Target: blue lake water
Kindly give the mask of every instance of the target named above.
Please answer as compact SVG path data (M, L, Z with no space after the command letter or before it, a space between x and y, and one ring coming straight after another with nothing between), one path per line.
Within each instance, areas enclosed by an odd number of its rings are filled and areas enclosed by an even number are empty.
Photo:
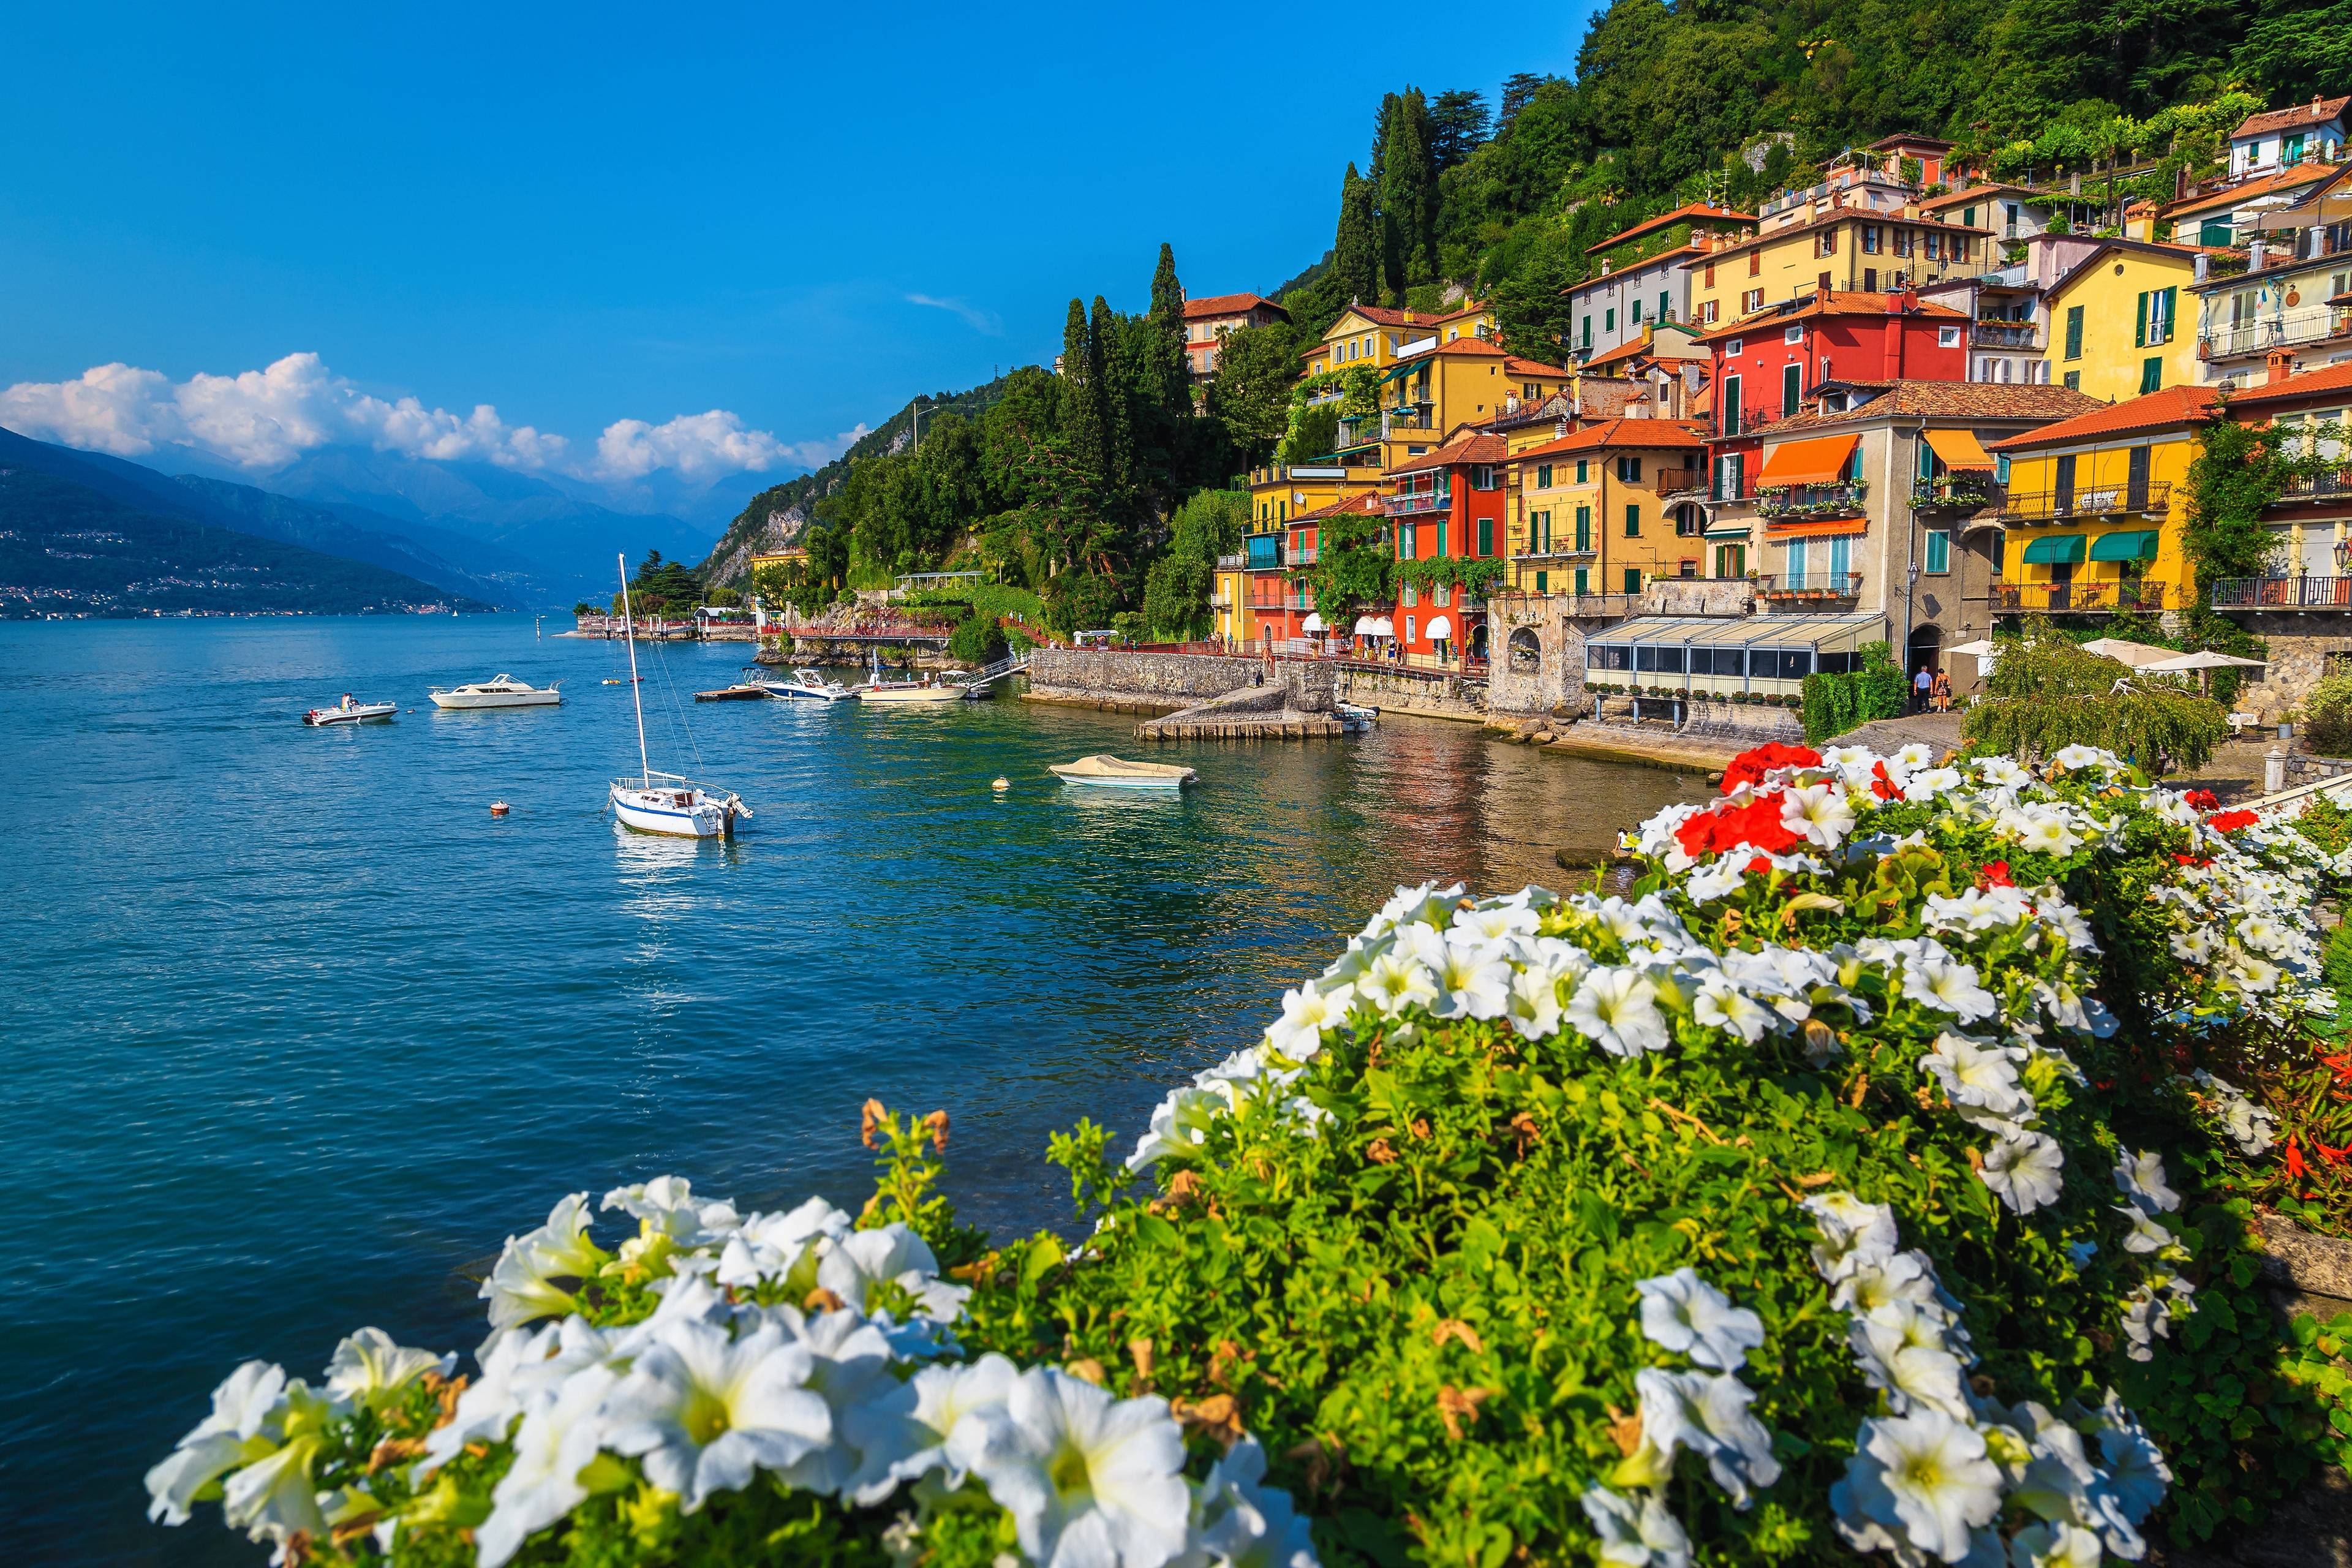
M0 738L13 764L0 993L0 1142L19 1213L0 1258L8 1376L0 1397L0 1510L9 1563L260 1563L209 1510L176 1531L145 1522L141 1479L238 1360L259 1355L313 1377L341 1332L374 1322L407 1342L470 1351L484 1331L464 1269L541 1218L555 1196L674 1171L747 1207L866 1195L861 1101L950 1112L952 1194L969 1219L1013 1229L1062 1219L1066 1185L1040 1158L1049 1133L1089 1114L1130 1140L1172 1082L1257 1035L1283 987L1315 971L1396 883L1456 876L1486 889L1570 881L1554 851L1601 853L1621 827L1702 785L1697 777L1570 761L1493 742L1474 726L1392 719L1359 742L1151 749L1198 767L1202 783L1180 801L1087 794L1057 784L1044 766L1092 751L1136 752L1131 718L1004 700L929 710L690 701L736 674L740 644L645 650L654 763L738 790L758 814L731 845L642 838L602 814L606 781L636 762L619 646L536 636L529 616L0 625ZM445 715L425 702L426 688L503 672L564 687L562 709ZM311 731L297 717L346 691L404 704L392 724Z

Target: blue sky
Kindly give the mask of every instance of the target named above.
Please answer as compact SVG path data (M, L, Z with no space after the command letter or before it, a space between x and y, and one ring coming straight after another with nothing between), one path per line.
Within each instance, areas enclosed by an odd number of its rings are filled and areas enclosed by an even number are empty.
M462 424L487 403L501 425L564 437L580 461L612 424L722 411L774 443L735 442L739 464L821 456L841 433L885 416L913 393L959 388L1055 352L1065 303L1076 292L1136 308L1165 237L1193 294L1272 288L1328 246L1344 162L1364 156L1378 96L1402 83L1486 90L1513 70L1569 70L1587 10L1456 29L1423 68L1358 63L1398 51L1351 47L1328 8L928 7L359 7L15 6L0 138L16 152L0 184L0 287L12 308L0 344L0 384L65 383L111 362L158 374L110 396L170 400L194 375L236 377L299 353L319 356L303 384L395 411L402 396ZM79 443L135 448L142 439L212 440L17 388L17 420L85 421ZM213 383L215 430L258 416L299 426L305 405Z

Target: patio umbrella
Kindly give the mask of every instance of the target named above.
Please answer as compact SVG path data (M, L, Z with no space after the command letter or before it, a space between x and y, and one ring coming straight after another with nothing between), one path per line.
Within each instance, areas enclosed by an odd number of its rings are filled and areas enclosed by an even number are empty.
M2164 668L2163 661L2179 657L2170 650L2118 638L2104 637L2084 643L2082 647L2087 651L2115 659L2133 668Z
M1981 659L1990 656L1996 651L1994 644L1989 639L1981 638L1956 646L1946 651L1953 655L1971 656Z
M1318 613L1310 613L1302 625L1303 631L1309 634L1319 633L1326 629L1324 623Z
M2151 672L2174 672L2202 671L2228 668L2263 668L2267 661L2235 657L2210 650L2200 650L2191 653L2169 657L2140 667Z

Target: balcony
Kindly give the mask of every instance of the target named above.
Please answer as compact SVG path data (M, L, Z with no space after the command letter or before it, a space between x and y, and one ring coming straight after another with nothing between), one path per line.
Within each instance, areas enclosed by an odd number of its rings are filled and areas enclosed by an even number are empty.
M2053 613L2077 614L2153 613L2187 607L2186 595L2155 582L2082 581L2067 584L1995 584L1991 595L1995 613L2025 614Z
M1319 558L1319 544L1303 544L1295 547L1288 553L1288 564L1294 567L1309 566L1316 564Z
M1778 574L1764 574L1755 577L1757 598L1778 605L1833 605L1851 603L1860 597L1864 575L1857 572L1834 574L1811 573L1784 580Z
M1864 513L1865 481L1851 481L1843 483L1774 487L1759 491L1756 500L1758 512L1768 519L1787 520L1850 517Z
M1910 503L1916 510L1945 510L1972 512L2000 504L2003 491L1990 474L1977 473L1955 473L1915 482Z
M1407 492L1386 498L1384 503L1386 514L1391 517L1442 513L1451 510L1451 489L1440 489L1433 490Z
M1575 549L1547 542L1541 546L1523 545L1514 547L1510 552L1510 558L1517 561L1535 563L1565 563L1570 564L1588 563L1595 558L1596 553L1591 548Z
M2039 352L2042 346L2041 329L2036 323L2026 321L1980 321L1971 325L1969 332L1970 342L1977 346L2015 351Z
M2352 495L2352 467L2340 467L2314 474L2297 475L2287 482L2276 504L2286 505L2337 499Z
M2309 344L2344 334L2352 328L2352 314L2320 306L2280 312L2267 319L2207 332L2200 340L2200 358L2224 359L2266 353L2273 349Z
M1661 468L1653 475L1655 489L1662 498L1673 493L1696 491L1704 482L1706 476L1704 470L1685 468Z
M2228 610L2287 609L2324 609L2352 612L2352 577L2335 574L2223 578L2213 584L2211 602L2213 608Z
M1385 408L1381 410L1381 436L1386 437L1400 435L1436 432L1433 405L1423 405L1414 406Z
M2134 484L2079 489L2069 492L2010 492L2000 501L2000 516L2013 521L2053 521L2128 513L2158 514L2168 508L2170 485L2166 481L2143 481Z
M1240 553L1221 555L1216 558L1216 570L1223 572L1239 571L1244 569L1246 563L1246 557Z

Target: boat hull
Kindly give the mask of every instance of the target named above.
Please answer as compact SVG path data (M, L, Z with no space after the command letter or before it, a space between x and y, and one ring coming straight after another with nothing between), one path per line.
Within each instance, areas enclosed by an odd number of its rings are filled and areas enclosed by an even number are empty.
M967 694L961 687L926 687L900 686L868 687L858 689L856 695L863 701L903 705L948 703L964 700Z
M1055 772L1066 784L1089 787L1173 794L1179 793L1189 781L1181 779L1158 779L1114 778L1067 773L1055 767Z
M645 833L697 838L724 837L732 835L732 816L723 803L712 801L699 790L648 790L615 784L611 787L610 801L616 818L625 826Z
M853 700L856 694L847 689L839 687L814 688L789 682L759 682L769 697L781 700L826 703Z
M313 710L304 715L303 723L315 727L390 721L397 711L397 704L362 705L349 709L333 709Z
M429 694L436 706L444 710L479 710L521 708L561 705L562 699L559 693L550 689L527 693L467 693L436 691Z

